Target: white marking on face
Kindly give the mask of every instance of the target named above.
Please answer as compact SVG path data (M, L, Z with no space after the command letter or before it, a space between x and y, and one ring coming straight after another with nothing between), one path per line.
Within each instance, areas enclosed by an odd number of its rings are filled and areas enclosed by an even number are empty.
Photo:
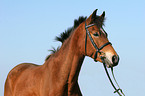
M106 59L106 63L110 64L108 65L113 64L112 59L113 54L111 52L107 52L105 53Z

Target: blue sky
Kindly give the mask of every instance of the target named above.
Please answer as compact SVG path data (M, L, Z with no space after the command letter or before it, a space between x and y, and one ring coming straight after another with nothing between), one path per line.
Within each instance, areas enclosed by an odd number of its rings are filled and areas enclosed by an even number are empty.
M114 48L120 56L120 61L118 66L114 68L116 78L121 87L126 95L127 96L144 96L145 94L145 59L145 30L145 0L83 0L63 0L59 1L53 0L49 1L45 0L37 1L39 0L0 0L0 63L0 96L3 96L4 87L4 83L7 75L10 70L15 66L20 63L24 62L28 62L35 63L41 65L44 63L45 57L49 54L48 50L52 48L52 46L56 47L62 45L54 40L55 36L57 36L66 29L72 26L74 20L80 16L88 16L96 9L98 9L98 14L101 14L104 10L106 13L106 19L104 28L109 35L109 39L112 43ZM79 83L83 96L118 96L117 94L113 94L113 89L106 75L102 63L95 63L92 58L86 57L81 70L79 77Z

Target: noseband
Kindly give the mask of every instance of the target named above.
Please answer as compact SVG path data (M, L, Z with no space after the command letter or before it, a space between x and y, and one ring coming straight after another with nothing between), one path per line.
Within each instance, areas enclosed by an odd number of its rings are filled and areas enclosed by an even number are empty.
M86 48L87 44L87 35L88 35L90 40L92 44L96 50L94 57L94 61L97 62L96 60L97 58L98 53L102 54L101 53L103 52L99 51L104 48L106 46L110 44L112 45L111 42L108 42L101 46L100 48L98 47L97 46L94 41L88 29L90 27L94 26L96 24L91 24L87 26L86 21L85 23L85 27L86 33L85 46L85 52L86 54L86 50L87 46Z

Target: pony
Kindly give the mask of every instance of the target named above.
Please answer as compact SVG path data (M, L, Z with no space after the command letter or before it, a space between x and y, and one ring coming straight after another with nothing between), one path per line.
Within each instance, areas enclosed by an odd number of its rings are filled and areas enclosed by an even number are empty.
M92 58L96 61L103 62L102 57L108 68L118 65L119 60L119 56L118 55L112 46L107 37L107 34L103 28L105 17L105 10L100 16L96 15L97 11L97 10L98 9L94 10L92 14L87 18L76 20L73 28L71 28L69 32L66 32L62 33L60 37L57 37L57 40L62 42L62 44L60 48L54 53L50 55L44 63L43 65L38 65L30 63L23 63L18 65L12 69L9 73L5 82L4 95L5 96L82 96L82 95L78 82L78 78L81 67L85 58L85 56L88 56Z

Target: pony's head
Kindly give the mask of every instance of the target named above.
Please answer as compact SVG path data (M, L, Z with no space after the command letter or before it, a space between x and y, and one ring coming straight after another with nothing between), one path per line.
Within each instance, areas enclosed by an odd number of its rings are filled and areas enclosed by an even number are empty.
M106 32L105 31L102 26L104 25L105 13L104 11L101 16L96 15L97 9L86 19L86 21L82 24L83 26L81 27L84 27L83 34L83 38L85 38L85 42L83 39L83 46L84 46L83 48L84 52L83 50L84 55L86 55L93 58L96 61L105 62L108 68L109 67L113 67L117 65L119 61L119 57L112 46L112 45L109 41L107 37L108 36Z

